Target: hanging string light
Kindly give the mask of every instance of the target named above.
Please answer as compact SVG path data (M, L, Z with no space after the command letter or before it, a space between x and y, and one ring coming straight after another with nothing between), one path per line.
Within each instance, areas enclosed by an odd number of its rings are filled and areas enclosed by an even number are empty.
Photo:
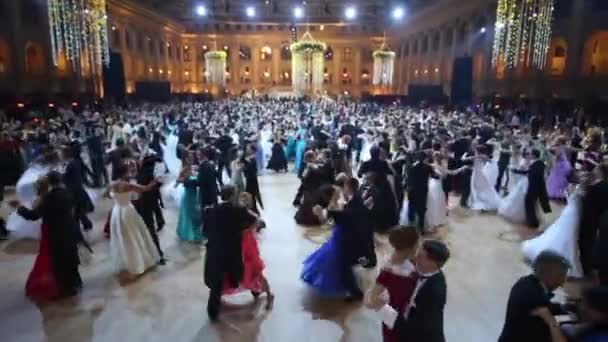
M57 67L59 55L64 54L67 60L71 62L73 69L83 72L90 72L94 74L100 74L102 65L107 65L109 61L109 47L107 33L107 16L105 0L47 0L51 48L53 63Z
M509 68L516 68L521 62L526 66L533 66L540 69L544 68L552 34L552 22L554 7L554 0L499 0L497 7L493 48L493 57L492 62L495 67L500 60Z
M391 87L393 82L394 67L395 61L396 53L390 49L386 43L386 33L385 31L382 45L379 49L373 52L373 85L379 85L383 87Z

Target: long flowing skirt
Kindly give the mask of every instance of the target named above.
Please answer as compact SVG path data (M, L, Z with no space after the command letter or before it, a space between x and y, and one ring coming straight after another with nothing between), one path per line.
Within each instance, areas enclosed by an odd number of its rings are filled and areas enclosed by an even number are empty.
M547 179L547 190L549 198L562 199L566 197L566 191L568 187L568 177L572 170L572 166L569 160L565 158L560 158L555 164L551 170L549 175Z
M196 188L186 188L182 196L179 212L177 227L177 235L181 240L195 242L201 242L203 238L202 234L201 213L200 211L199 196Z
M495 179L493 184L490 179L492 175L488 174L488 171L484 172L484 169L478 165L476 165L473 170L471 178L471 191L469 199L469 207L474 210L494 211L498 209L500 202L500 197L494 187L495 183Z
M248 290L256 293L260 293L263 291L262 278L265 265L260 256L258 245L255 235L255 230L251 228L243 232L241 243L243 262L243 275L238 288L233 288L230 284L229 277L224 278L223 285L222 294L232 294Z
M441 180L435 179L431 179L429 182L429 187L427 201L427 208L425 216L425 222L424 227L433 228L443 225L447 223L447 206ZM401 210L399 222L402 225L406 225L410 224L408 214L408 203L406 200Z
M176 176L178 175L181 169L181 160L177 157L177 153L178 137L173 134L169 134L166 140L166 145L162 147L164 149L163 153L163 157L164 161L168 168L171 175Z
M44 224L40 226L41 235L38 253L35 260L34 265L28 277L25 288L26 295L30 298L37 301L45 301L52 300L59 297L60 293L56 278L53 272L51 264L50 250L48 238L48 227Z
M138 275L143 273L150 268L156 265L160 258L158 252L151 236L143 220L132 205L115 205L112 210L110 221L111 240L110 241L110 251L115 271L126 271L134 275Z
M580 219L581 207L581 194L577 192L569 196L567 205L560 215L558 219L543 232L540 236L523 242L522 247L522 251L525 258L532 261L537 257L539 253L545 250L553 250L569 260L572 266L569 271L568 275L572 277L579 278L583 276L582 267L580 261L578 245L578 227Z
M19 179L16 185L16 196L21 205L28 207L31 207L37 195L37 191L35 185L36 181L41 177L47 174L50 169L49 167L32 164ZM18 239L27 238L36 239L40 239L41 225L41 220L35 221L27 221L15 212L8 216L6 227L11 233L11 237Z
M527 221L525 207L525 199L528 188L528 180L527 176L513 174L512 176L515 185L507 197L503 198L498 209L498 214L511 222L519 224L525 224Z
M331 238L318 249L305 259L300 278L315 290L321 295L327 297L343 297L347 295L347 290L340 277L341 263L341 247L340 242L344 233L343 229L338 224L334 228Z

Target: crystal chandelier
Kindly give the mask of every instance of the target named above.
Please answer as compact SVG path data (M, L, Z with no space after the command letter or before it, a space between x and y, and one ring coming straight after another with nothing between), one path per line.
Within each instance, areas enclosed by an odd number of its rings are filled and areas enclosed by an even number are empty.
M47 0L50 38L52 57L54 65L58 66L58 58L63 52L67 60L71 62L73 70L88 71L95 74L100 74L102 65L109 65L109 48L107 32L107 17L105 0Z
M326 49L326 45L313 39L310 33L306 32L298 42L291 44L290 49L292 56L292 82L293 90L298 93L317 93L321 91L324 79L324 54Z
M384 87L388 87L392 86L393 80L394 69L394 65L396 54L383 44L381 48L373 52L373 85L379 85Z
M226 70L227 52L219 50L214 50L208 52L204 54L205 64L207 76L209 83L224 86L226 81Z
M497 7L492 62L495 67L502 60L508 68L515 68L522 62L526 67L531 65L540 69L544 68L552 34L552 20L554 8L554 0L499 0Z

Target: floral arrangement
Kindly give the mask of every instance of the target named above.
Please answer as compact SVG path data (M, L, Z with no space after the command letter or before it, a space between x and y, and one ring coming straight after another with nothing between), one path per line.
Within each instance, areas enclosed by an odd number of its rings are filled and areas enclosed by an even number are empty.
M226 60L227 58L227 53L224 51L209 51L204 54L204 58L207 60Z
M373 52L373 57L376 58L394 58L396 54L395 53L395 52L390 50L387 48L381 48Z
M301 42L297 42L290 45L290 49L292 53L310 52L313 53L317 52L320 53L324 53L326 49L326 44L320 42L310 41L299 41Z

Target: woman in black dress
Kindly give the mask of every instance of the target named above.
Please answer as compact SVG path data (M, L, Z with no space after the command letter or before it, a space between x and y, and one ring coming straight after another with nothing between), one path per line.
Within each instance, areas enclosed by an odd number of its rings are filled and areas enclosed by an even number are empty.
M273 143L271 151L271 157L268 163L267 168L278 172L282 171L287 172L288 168L288 165L285 153L285 150L283 142L277 134L272 141Z

